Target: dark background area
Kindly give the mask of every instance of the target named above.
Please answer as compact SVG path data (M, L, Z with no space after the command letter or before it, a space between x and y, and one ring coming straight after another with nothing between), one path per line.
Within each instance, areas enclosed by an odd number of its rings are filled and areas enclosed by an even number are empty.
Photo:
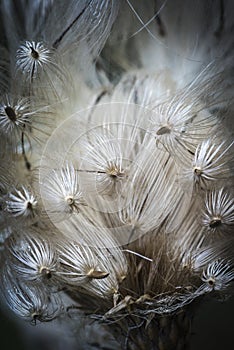
M201 305L194 319L193 326L193 330L191 346L191 350L230 350L234 349L234 297L224 302L210 301L203 305Z
M234 347L234 298L224 302L210 301L203 304L197 312L193 324L191 350L232 350ZM0 313L0 329L1 343L0 350L11 350L15 349L20 350L56 350L61 347L57 345L60 343L57 338L53 341L53 335L47 341L41 339L39 334L36 340L32 335L32 341L26 340L24 333L12 320L5 315L6 314ZM65 350L74 350L73 348L66 347ZM37 328L32 326L34 334ZM79 350L79 345L77 344L76 350Z

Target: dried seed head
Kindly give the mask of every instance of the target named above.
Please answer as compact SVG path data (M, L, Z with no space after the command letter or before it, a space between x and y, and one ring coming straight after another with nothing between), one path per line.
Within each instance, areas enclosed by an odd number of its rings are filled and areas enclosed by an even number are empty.
M16 122L17 118L17 115L15 110L10 106L6 106L5 108L5 112L8 117L12 122Z
M87 275L89 278L100 279L106 278L109 274L109 273L101 271L95 270L93 268L91 269L87 272Z
M14 96L10 95L6 95L0 105L0 133L7 135L13 134L15 130L22 131L26 129L31 123L31 118L32 112L30 106L29 100L26 98L18 98Z
M202 169L199 167L194 167L194 170L195 176L199 176L198 177L202 175Z
M156 131L156 135L162 136L160 135L170 134L171 131L171 127L169 125L165 125L161 127Z
M205 199L205 207L203 211L202 218L202 222L208 231L214 234L220 234L225 235L233 232L234 220L234 200L232 194L227 189L223 188L219 190L213 190L208 192Z
M36 51L32 46L30 47L31 51L31 57L35 59L36 60L40 59L39 58L39 54L38 51Z
M28 231L27 236L18 238L20 239L15 239L14 236L10 238L7 245L10 255L10 261L9 265L11 266L12 270L17 272L18 276L23 280L29 282L34 282L42 283L48 285L48 281L49 279L51 284L55 284L59 281L56 278L56 274L58 270L58 261L56 252L54 247L52 243L47 239L43 238L35 232Z
M47 322L52 320L58 316L61 312L61 300L57 293L49 293L49 291L40 287L37 285L28 285L24 283L14 276L8 268L4 268L2 272L2 279L3 295L5 298L7 303L12 310L17 316L30 321L34 324L38 321L43 322Z
M18 70L20 70L25 74L26 74L32 79L39 74L39 69L45 69L46 65L50 64L51 62L51 52L49 49L45 48L43 43L39 42L37 42L31 41L33 42L26 41L25 43L21 45L19 49L17 51L16 56L17 62L16 62Z
M125 175L124 171L120 168L122 167L115 164L112 162L110 162L107 167L106 169L106 173L113 179L116 179L124 177Z
M35 217L38 204L37 200L33 193L27 189L23 186L19 189L15 189L15 191L9 193L8 198L6 202L6 208L9 213L14 217L24 218L25 219L29 219Z
M212 229L214 229L218 227L222 224L221 218L219 217L214 217L210 220L209 227Z
M39 273L43 278L47 279L51 279L52 275L52 273L51 269L45 266L40 266L39 269Z
M103 267L98 258L98 251L90 247L80 245L75 242L64 241L63 244L58 243L59 260L61 267L59 273L61 279L69 285L78 286L82 285L83 286L92 279L100 279L104 278L108 276L108 272L105 272Z
M209 292L213 290L220 291L222 291L229 287L232 282L233 282L234 278L234 273L233 264L230 263L232 262L226 262L225 260L221 259L222 260L217 260L208 264L208 266L203 271L202 278L201 278L204 283L203 287L205 291Z
M183 172L183 176L185 180L189 180L190 186L195 186L196 189L210 189L217 183L228 180L232 177L233 166L232 151L234 143L227 140L220 143L219 140L211 138L205 140L197 146L193 159L190 166L186 166Z
M78 213L81 206L86 205L80 188L78 173L72 164L67 164L62 168L57 170L53 170L42 180L43 186L41 186L41 192L42 198L46 211L50 218L54 222L59 222L63 220L73 213Z

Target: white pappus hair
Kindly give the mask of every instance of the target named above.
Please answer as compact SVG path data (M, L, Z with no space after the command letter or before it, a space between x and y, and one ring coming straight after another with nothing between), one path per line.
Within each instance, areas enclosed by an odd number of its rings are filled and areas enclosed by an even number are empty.
M234 92L233 39L233 3L228 0L173 0L67 0L1 0L0 5L0 242L0 284L1 298L17 317L34 323L50 322L52 327L68 329L73 333L73 343L86 349L187 349L192 318L204 301L215 297L223 299L233 295L234 265L234 210L233 187L234 180L233 135ZM94 332L93 339L88 339L88 327Z

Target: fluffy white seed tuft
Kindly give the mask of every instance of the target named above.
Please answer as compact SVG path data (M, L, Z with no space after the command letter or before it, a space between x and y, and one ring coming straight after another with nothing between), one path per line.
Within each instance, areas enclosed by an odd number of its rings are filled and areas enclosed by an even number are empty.
M46 285L53 283L56 279L56 274L58 270L58 257L52 242L47 239L35 234L27 233L27 235L20 239L16 239L12 236L7 245L8 249L11 255L10 265L12 270L21 278L26 282L42 283Z
M51 62L51 51L47 48L46 48L42 42L28 41L25 42L25 43L21 45L19 49L17 51L16 56L17 62L16 62L18 70L22 71L24 75L26 73L31 80L37 76L41 70L45 69L46 65L49 65Z
M226 289L226 288L230 286L234 279L234 271L232 266L230 263L223 260L217 260L213 262L208 264L207 268L203 271L202 277L202 281L205 283L203 287L208 292L215 290L216 291L222 291Z
M31 219L35 217L37 212L38 204L37 200L34 194L25 187L23 186L22 185L21 189L15 189L15 191L11 192L8 194L8 198L6 201L6 209L13 217L23 219Z
M41 186L41 194L44 204L47 213L52 221L60 221L74 213L79 213L81 206L86 205L80 188L78 172L77 171L72 164L67 163L65 166L57 170L57 169L52 170L43 180L43 186Z
M232 173L232 154L233 142L224 141L219 143L214 139L211 138L206 140L199 144L196 150L192 164L191 168L185 170L184 173L185 178L189 180L191 185L197 188L210 188L218 182L229 180L229 178L233 176Z
M205 204L205 209L203 213L203 224L206 228L212 234L220 234L224 235L233 232L234 222L234 200L232 194L227 191L227 190L223 188L219 190L214 190L207 193Z
M3 295L10 309L19 317L29 321L33 324L36 324L37 321L42 322L47 322L52 320L58 316L61 312L61 300L57 294L49 294L48 291L42 289L36 286L29 286L21 281L17 279L12 277L11 272L5 268L2 274L2 281Z

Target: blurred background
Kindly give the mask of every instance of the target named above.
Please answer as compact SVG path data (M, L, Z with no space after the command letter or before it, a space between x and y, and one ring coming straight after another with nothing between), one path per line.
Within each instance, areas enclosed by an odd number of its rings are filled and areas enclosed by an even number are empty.
M197 312L194 320L191 339L191 348L188 350L232 350L234 342L234 298L224 302L210 301L207 303L203 304ZM69 342L69 336L64 335L65 333L60 330L56 332L51 329L51 325L46 324L35 326L28 325L27 327L21 327L8 316L1 311L0 316L1 343L0 350L59 350L80 350L79 343L78 340L75 346L71 339Z

